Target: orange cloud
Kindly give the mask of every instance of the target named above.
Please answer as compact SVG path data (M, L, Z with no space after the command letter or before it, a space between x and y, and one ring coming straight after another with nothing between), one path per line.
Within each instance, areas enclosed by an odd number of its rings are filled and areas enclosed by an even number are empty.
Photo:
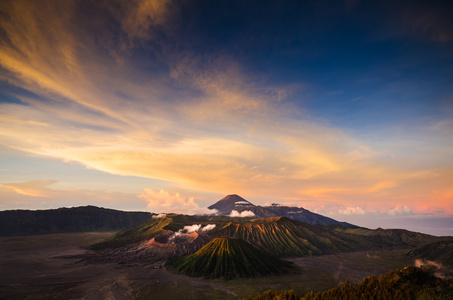
M138 195L139 198L147 202L147 207L150 211L154 212L177 213L192 213L200 208L195 201L194 197L190 197L186 198L181 196L179 192L172 192L161 189L162 190L155 190L146 188L142 194Z
M51 180L35 180L33 181L29 181L21 183L1 183L4 187L13 191L16 193L23 195L35 197L49 197L49 191L46 187L56 182L57 181Z
M392 188L397 186L397 184L395 182L391 181L383 181L377 183L370 188L369 187L368 192L372 192L370 193L376 192L381 190L386 189Z
M97 205L101 207L114 208L128 210L144 210L146 206L141 199L138 198L136 194L131 193L113 192L108 192L100 190L78 189L73 188L61 189L57 189L50 186L57 182L54 180L35 180L26 182L10 183L1 183L0 186L0 209L33 209L56 208L64 206Z
M395 203L412 207L431 199L451 212L451 153L453 137L448 122L440 122L431 128L423 128L425 135L392 140L384 134L385 140L398 146L393 148L385 143L373 144L315 118L286 102L287 98L297 86L272 86L250 75L231 57L202 57L192 53L173 53L172 46L153 34L158 30L163 30L170 35L178 12L169 1L132 1L125 11L125 2L109 3L99 22L106 22L112 18L120 24L121 32L115 36L108 27L85 26L84 22L73 23L77 19L76 1L40 2L39 1L1 1L0 7L9 17L0 19L0 26L9 42L0 46L0 64L6 71L0 79L31 93L14 95L28 105L0 103L0 143L8 147L47 157L79 162L90 168L113 174L137 176L164 180L174 184L175 189L237 193L249 196L333 201L344 207L357 207L359 203L367 202L366 208L384 211L394 208ZM151 65L163 65L164 71L148 72L135 62L129 50L136 43L145 45L150 41L163 49L162 54L147 49L158 58ZM9 186L9 190L26 195L47 195L44 187ZM400 150L408 143L406 151L422 151L417 165ZM103 30L92 35L90 29ZM434 140L425 143L426 136Z

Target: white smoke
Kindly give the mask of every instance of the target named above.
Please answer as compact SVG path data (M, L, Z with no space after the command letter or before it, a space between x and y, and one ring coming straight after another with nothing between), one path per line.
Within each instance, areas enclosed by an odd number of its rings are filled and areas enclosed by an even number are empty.
M186 238L191 234L195 232L201 231L203 232L211 230L216 227L216 224L209 224L203 227L202 226L201 224L195 224L188 226L184 226L184 228L179 230L169 237L169 242L174 242L175 238Z
M197 231L201 228L201 224L193 224L195 225L188 226L184 226L184 228L179 230L179 231L174 234L177 236L185 234L187 235Z
M440 269L443 267L442 264L433 261L421 259L416 259L414 263L415 266L419 268L424 267L435 267L436 269Z
M157 215L153 215L152 218L162 218L166 216L166 214L165 213L161 213Z
M207 225L200 230L204 231L202 232L207 231L214 229L216 226L216 224L209 224Z
M445 272L449 270L440 263L428 260L422 259L416 259L414 263L415 266L419 268L424 267L432 268L435 269L434 274L434 276L441 279L445 279L446 277Z
M252 211L248 210L242 211L243 212L239 212L236 210L232 210L229 216L232 217L242 217L240 218L249 217L254 217L255 215Z

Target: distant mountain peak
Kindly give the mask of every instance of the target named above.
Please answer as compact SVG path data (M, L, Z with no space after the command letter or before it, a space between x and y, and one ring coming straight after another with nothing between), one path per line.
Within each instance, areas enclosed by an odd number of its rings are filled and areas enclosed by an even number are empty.
M290 220L294 220L308 223L310 224L325 225L356 226L345 222L340 222L331 218L311 212L301 207L291 207L285 206L275 203L269 206L257 206L236 194L229 194L212 205L207 208L217 210L220 215L229 216L234 209L239 212L250 211L254 213L256 218L285 217Z
M230 212L235 209L238 209L246 207L254 207L255 205L243 198L236 194L232 194L226 196L218 201L214 204L208 207L208 209L215 209L219 211L220 212Z

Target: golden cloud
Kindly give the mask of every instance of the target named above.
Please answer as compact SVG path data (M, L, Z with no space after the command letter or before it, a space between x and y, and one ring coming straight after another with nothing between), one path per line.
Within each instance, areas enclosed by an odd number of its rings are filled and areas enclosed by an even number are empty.
M84 20L77 9L77 1L41 2L40 1L2 1L0 8L9 17L0 19L0 27L6 34L0 48L0 65L6 72L0 73L1 79L29 93L11 93L27 105L0 103L0 143L8 147L44 156L82 163L88 167L110 173L160 179L175 183L178 188L269 197L320 199L348 203L348 207L356 207L355 201L372 201L373 205L393 205L396 198L405 206L404 198L434 198L451 190L452 174L445 162L430 162L441 151L451 151L451 142L444 142L440 148L434 140L432 148L424 148L427 165L415 166L402 155L384 145L374 148L359 138L308 115L285 100L292 92L295 86L272 86L246 72L233 58L225 56L209 57L183 51L175 53L172 44L152 34L164 29L169 40L178 12L171 1L134 1L126 6L122 1L98 5L102 13L98 20ZM92 22L109 23L113 19L120 32L112 32L111 26L98 26ZM436 126L434 136L451 136L447 129ZM137 56L141 51L134 52L132 40L142 42L140 49L147 55ZM163 50L159 52L152 47L145 49L145 42L150 42ZM378 203L375 197L387 197Z

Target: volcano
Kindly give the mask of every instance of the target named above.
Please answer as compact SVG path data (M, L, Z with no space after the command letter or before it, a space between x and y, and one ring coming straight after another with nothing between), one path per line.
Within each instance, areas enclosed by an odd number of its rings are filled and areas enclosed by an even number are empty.
M249 277L264 276L272 274L276 274L287 273L293 269L290 263L277 259L258 249L242 239L236 238L220 237L213 240L192 255L178 258L172 260L167 263L167 267L177 272L183 273L187 275L197 277L230 279L240 277Z
M252 212L256 218L282 217L286 217L290 219L316 225L335 225L356 227L355 225L344 222L341 222L333 219L310 211L300 207L293 207L283 206L275 203L270 206L261 206L255 205L243 198L235 194L224 197L207 208L217 210L220 215L225 216L229 216L234 209L239 212L248 211Z
M228 195L225 197L221 199L214 204L208 207L208 209L215 209L221 213L225 213L229 214L232 210L236 210L246 208L255 207L255 205L241 197L235 194L231 194L233 195Z

